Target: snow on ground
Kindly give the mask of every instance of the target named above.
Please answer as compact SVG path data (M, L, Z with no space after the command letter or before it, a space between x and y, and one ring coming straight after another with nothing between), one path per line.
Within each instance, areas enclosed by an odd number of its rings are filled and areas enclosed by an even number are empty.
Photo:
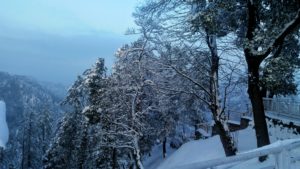
M177 149L170 147L170 142L172 141L176 146L180 146L182 143L187 142L187 141L192 139L193 140L195 135L195 131L194 126L186 125L188 124L180 123L176 128L176 134L178 137L170 139L169 137L167 140L167 154L165 160L163 157L162 143L160 143L156 145L152 148L151 155L144 155L143 158L143 164L145 169L157 169L158 166L174 153Z
M189 164L218 158L225 157L219 136L215 136L208 139L203 140L191 141L183 145L175 152L161 163L157 169L171 169L176 166L180 166L185 164ZM238 149L240 153L251 151L255 151L256 145L255 132L253 128L253 124L246 128L246 129L234 132L233 135L237 143ZM295 134L294 130L292 129L283 128L282 126L274 126L268 121L269 130L270 138L271 142L276 142L277 140L281 140L293 138L300 138L300 135ZM258 162L258 159L252 159L241 163L231 168L229 166L225 167L219 167L219 169L242 169L240 168L254 169L272 166L274 166L274 156L270 155L268 159L263 163ZM295 161L297 162L291 163L293 169L300 169L300 161ZM300 154L300 147L299 149L293 150L292 154ZM278 143L271 146L279 145ZM146 167L145 167L147 169L151 169Z
M249 169L258 169L258 167L262 168L262 169L266 168L267 169L273 169L274 163L274 158L272 155L271 157L267 159L264 163L260 163L257 158L249 160L245 162L243 162L234 166L235 167L229 168L232 169L242 169L240 168ZM270 167L272 168L269 168Z
M284 123L289 124L291 122L295 124L296 125L300 126L300 119L298 118L296 118L291 115L286 115L274 112L268 111L266 111L266 116L271 118L274 119L280 120Z
M294 129L290 129L282 126L283 125L278 125L274 126L271 122L272 121L267 121L268 125L269 129L268 127L271 142L274 143L273 146L279 145L277 144L281 142L277 142L275 141L282 140L300 138L300 135L296 134ZM258 162L257 157L256 159L252 159L245 162L241 163L230 169L239 169L241 168L254 169L272 166L274 166L275 162L275 160L274 155L270 155L268 159L263 163ZM293 162L291 164L291 169L300 169L300 160ZM291 157L292 156L300 156L300 148L297 148L290 152ZM252 145L251 140L256 144L255 141L257 140L253 139L248 139L249 142L244 142L245 140L240 145L244 147L248 147L247 144L251 143ZM255 134L253 129L252 128L253 134L254 135L247 138L255 138ZM249 128L245 129L249 131ZM256 146L252 148L254 150ZM246 134L243 132L242 132L242 133ZM285 121L284 119L283 122Z
M6 121L6 107L5 102L0 100L0 147L5 147L6 142L7 144L8 138L8 127Z
M257 158L246 161L236 165L229 169L238 169L245 168L249 169L268 168L273 169L275 165L275 156L273 155L269 155L268 159L262 163L259 162ZM299 137L298 139L288 139L281 141L277 141L274 143L270 144L270 145L259 148L261 151L261 149L272 148L278 147L290 144L291 143L299 142L300 141ZM291 150L288 154L290 157L295 158L293 157L299 158L300 156L300 149L299 147ZM291 169L300 169L300 161L298 160L295 161L291 160L291 161L289 164L291 165ZM254 152L258 150L259 149L255 149L250 151L248 152Z
M162 148L162 144L161 144L154 146L150 154L152 154L151 155L144 158L143 162L145 169L157 169L158 166L164 161L163 157ZM168 157L173 154L176 150L176 149L171 148L169 142L167 145L167 157Z
M196 141L191 141L183 145L160 165L157 169L171 169L177 166L191 163L196 162L204 161L215 158L225 157L225 153L224 153L222 145L220 143L220 137L218 136L214 136L208 139Z
M271 142L276 142L274 141L288 139L300 138L300 135L295 133L298 132L295 129L291 128L283 127L282 125L278 125L274 126L271 122L271 120L268 120L267 123L269 128L268 129Z
M238 138L236 141L237 143L238 151L239 153L251 150L251 149L255 149L257 147L256 140L251 138L255 138L255 132L252 126L249 127L243 130L237 131L235 132Z

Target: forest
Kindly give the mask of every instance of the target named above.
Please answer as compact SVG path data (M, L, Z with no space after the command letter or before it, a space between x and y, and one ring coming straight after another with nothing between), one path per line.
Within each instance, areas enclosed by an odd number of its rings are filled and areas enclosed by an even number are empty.
M228 122L247 115L253 119L253 126L257 148L271 144L263 98L285 97L298 94L297 75L300 65L299 53L300 49L299 37L300 33L300 0L275 1L265 0L258 1L250 0L144 0L137 7L133 15L137 27L128 29L125 34L138 37L136 41L122 46L115 52L115 60L111 72L105 67L105 58L98 58L92 67L88 68L79 76L65 94L51 89L60 87L46 87L27 77L10 75L6 73L0 73L0 100L4 100L7 106L7 118L9 130L9 140L5 148L0 148L0 169L149 169L145 162L153 156L153 150L159 146L159 158L163 160L168 157L170 147L175 151L187 142L194 140L203 140L218 134L225 156L235 156L239 151L236 140ZM259 162L265 161L268 157L261 155ZM210 127L211 131L203 131Z

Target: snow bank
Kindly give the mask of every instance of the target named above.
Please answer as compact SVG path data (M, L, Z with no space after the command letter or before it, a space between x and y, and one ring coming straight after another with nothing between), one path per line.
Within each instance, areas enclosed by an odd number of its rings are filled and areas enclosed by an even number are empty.
M225 157L225 155L220 139L219 135L203 140L191 141L183 145L159 166L157 169L171 169L175 167L176 166L178 166L191 163L204 161L217 158L224 157Z
M7 144L8 138L8 128L6 120L6 106L4 101L0 100L0 147L5 147L6 142Z

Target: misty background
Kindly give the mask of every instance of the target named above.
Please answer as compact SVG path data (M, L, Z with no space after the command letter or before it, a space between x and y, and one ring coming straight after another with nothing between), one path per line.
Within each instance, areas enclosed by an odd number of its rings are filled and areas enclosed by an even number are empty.
M131 16L138 1L134 0L111 1L103 0L91 0L87 1L77 0L66 0L62 1L58 0L44 1L35 0L19 1L14 0L10 1L1 0L0 21L0 71L5 71L14 74L30 76L40 81L49 82L60 83L68 86L86 69L92 65L99 56L105 58L106 66L111 69L114 59L114 54L116 50L124 44L132 41L134 37L125 35L126 30L134 26L134 22Z

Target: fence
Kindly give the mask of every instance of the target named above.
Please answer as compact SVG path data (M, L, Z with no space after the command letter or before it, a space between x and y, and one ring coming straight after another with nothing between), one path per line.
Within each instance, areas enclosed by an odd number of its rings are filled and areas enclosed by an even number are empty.
M300 139L292 139L290 140L280 141L268 146L256 149L255 151L245 153L230 157L214 159L197 163L195 163L174 167L174 169L212 169L218 166L233 164L239 162L241 162L252 159L262 156L267 155L271 155L271 154L275 156L275 162L274 166L270 166L270 168L281 169L291 169L291 164L296 162L300 160L300 154L294 154L293 157L291 151L294 150L294 151L298 148L300 148ZM262 168L257 168L260 169L264 169Z
M289 117L296 118L300 119L300 102L298 101L293 100L289 99L277 99L265 98L263 99L264 103L264 107L266 111L274 113L278 115L285 116Z

